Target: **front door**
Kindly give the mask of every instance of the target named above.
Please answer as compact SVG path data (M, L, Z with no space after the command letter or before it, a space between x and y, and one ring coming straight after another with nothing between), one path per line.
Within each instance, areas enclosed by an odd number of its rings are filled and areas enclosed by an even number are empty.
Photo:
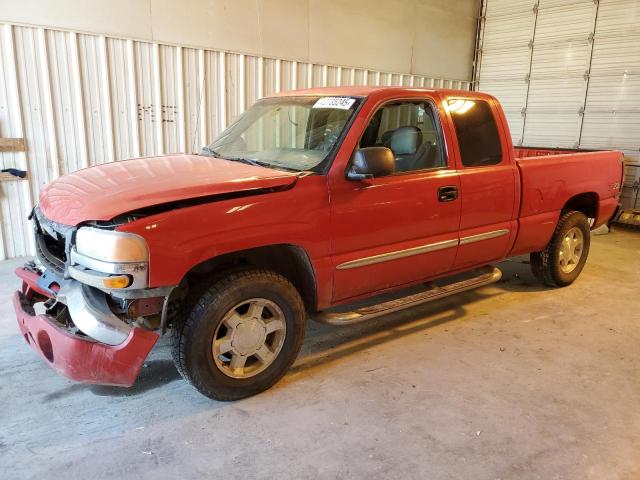
M332 255L334 266L334 302L340 302L358 296L415 282L449 271L452 267L457 252L460 203L457 193L460 189L459 176L445 154L442 132L433 101L425 99L393 100L383 105L372 115L359 143L359 147L386 146L392 150L396 163L395 174L364 181L350 181L341 177L330 184L330 195L332 226Z

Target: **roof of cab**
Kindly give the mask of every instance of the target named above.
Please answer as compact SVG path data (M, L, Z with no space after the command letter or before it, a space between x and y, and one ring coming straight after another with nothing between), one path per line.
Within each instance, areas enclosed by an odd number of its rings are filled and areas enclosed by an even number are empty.
M278 93L272 96L301 96L305 95L314 96L344 96L367 97L373 94L395 96L405 93L420 91L435 93L445 97L453 96L462 97L485 98L485 99L494 98L489 95L480 92L474 91L447 89L431 89L416 87L392 86L342 86L338 87L323 87L286 91Z

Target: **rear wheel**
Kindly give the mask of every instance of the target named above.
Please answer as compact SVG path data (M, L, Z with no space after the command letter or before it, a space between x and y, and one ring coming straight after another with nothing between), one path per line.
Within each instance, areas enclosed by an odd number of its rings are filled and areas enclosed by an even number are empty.
M571 284L581 272L588 256L590 244L590 234L589 221L583 213L575 211L570 211L562 214L552 237L543 251L531 253L530 257L532 271L537 278L547 285L560 287Z
M283 376L294 361L300 349L304 333L304 305L296 289L287 279L273 272L264 270L247 270L234 273L216 282L201 295L182 327L174 329L172 340L173 346L172 352L178 369L185 379L206 396L220 400L234 400L253 395L269 388Z

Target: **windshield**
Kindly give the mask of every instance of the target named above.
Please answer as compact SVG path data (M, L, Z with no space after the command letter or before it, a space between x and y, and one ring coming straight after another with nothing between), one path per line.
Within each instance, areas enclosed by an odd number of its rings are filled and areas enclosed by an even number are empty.
M294 171L321 171L341 138L346 126L360 103L360 99L348 97L333 97L306 96L302 97L280 97L261 100L244 113L238 120L228 128L211 144L203 148L202 154L221 158Z

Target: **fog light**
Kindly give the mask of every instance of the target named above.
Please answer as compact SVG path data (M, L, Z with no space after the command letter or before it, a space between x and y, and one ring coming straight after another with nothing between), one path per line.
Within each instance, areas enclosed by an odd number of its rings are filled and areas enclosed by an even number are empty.
M104 287L110 289L117 289L124 288L128 287L131 283L131 278L127 275L120 275L114 276L107 277L102 280Z

